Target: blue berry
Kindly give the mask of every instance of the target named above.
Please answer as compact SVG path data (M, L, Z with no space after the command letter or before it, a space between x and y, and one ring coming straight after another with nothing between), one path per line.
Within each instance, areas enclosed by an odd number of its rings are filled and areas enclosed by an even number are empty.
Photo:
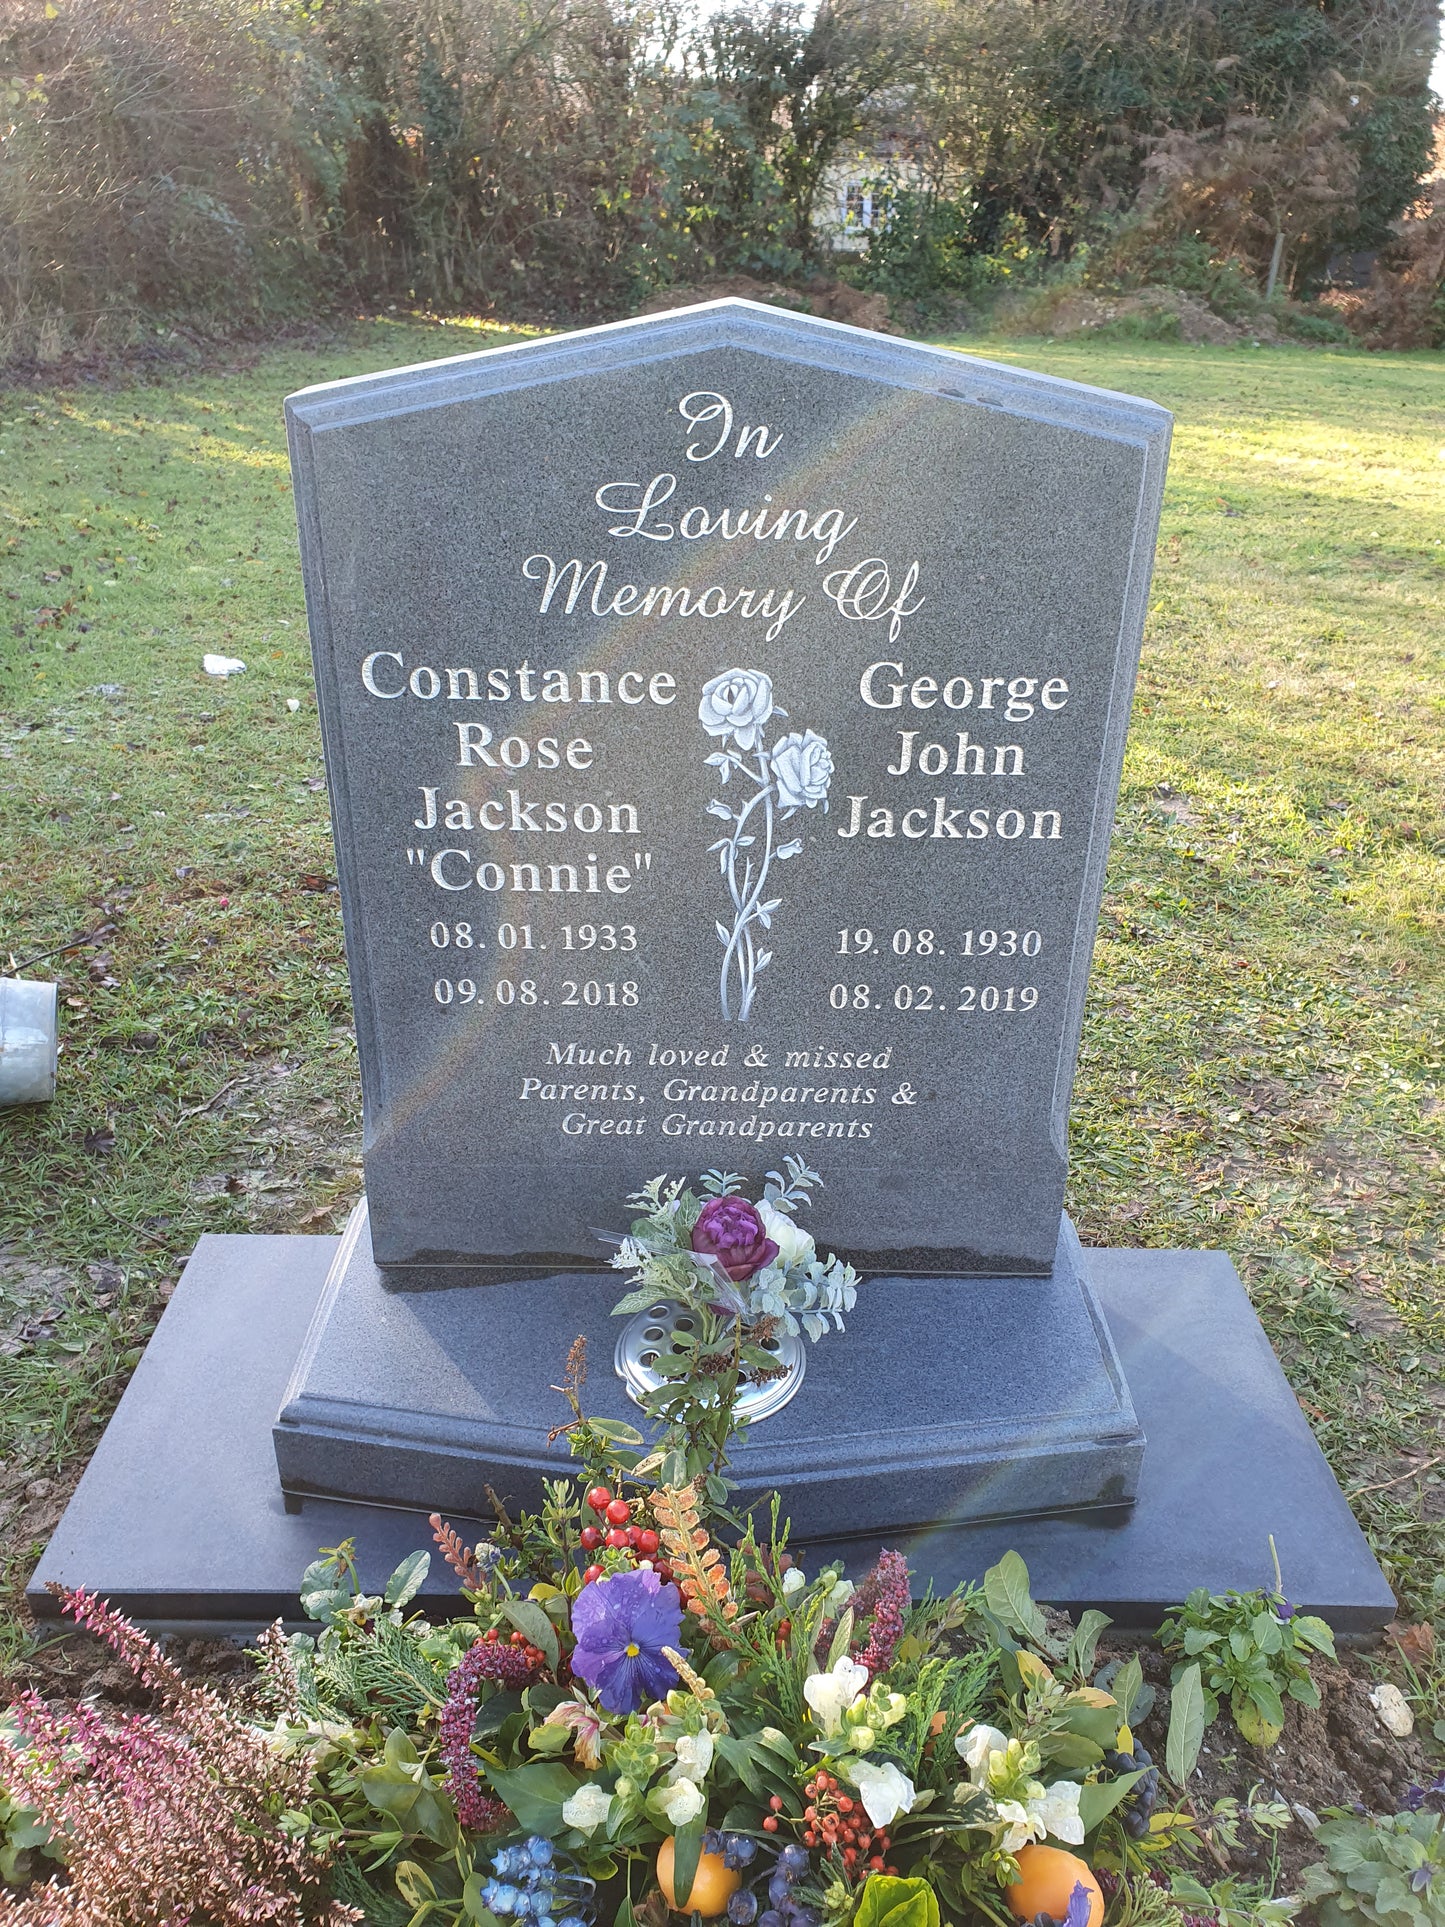
M747 1835L733 1833L724 1837L724 1857L725 1865L733 1869L740 1869L750 1864L757 1855L757 1843Z
M728 1902L727 1915L729 1922L734 1923L734 1927L748 1927L756 1918L758 1911L758 1903L754 1894L744 1888L733 1894Z
M779 1870L786 1870L790 1878L797 1878L806 1870L808 1858L806 1849L796 1843L789 1843L782 1848L778 1857Z

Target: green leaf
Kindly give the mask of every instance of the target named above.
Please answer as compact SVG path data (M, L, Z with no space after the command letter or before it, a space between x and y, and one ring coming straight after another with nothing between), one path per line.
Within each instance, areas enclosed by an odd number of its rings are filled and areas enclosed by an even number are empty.
M1280 1694L1272 1679L1267 1677L1252 1679L1247 1690L1249 1699L1258 1710L1267 1724L1282 1729L1284 1713ZM1237 1688L1232 1698L1232 1709L1238 1718L1238 1706L1233 1703L1241 1698Z
M388 1580L383 1595L385 1604L390 1607L403 1607L419 1592L429 1572L430 1566L430 1553L424 1549L410 1555L397 1567Z
M656 1291L650 1288L633 1290L627 1294L612 1307L612 1316L622 1316L648 1309L657 1297Z
M1194 1769L1202 1743L1206 1726L1204 1695L1198 1662L1185 1669L1173 1689L1166 1747L1166 1769L1176 1785L1182 1787Z
M1088 1609L1083 1614L1069 1643L1067 1655L1067 1665L1078 1674L1087 1676L1092 1670L1099 1639L1103 1631L1112 1623L1109 1616L1094 1609Z
M940 1927L940 1912L937 1898L926 1880L874 1874L865 1881L853 1927Z
M549 1667L555 1671L559 1662L560 1651L555 1629L540 1604L532 1600L509 1599L502 1602L503 1611L514 1627L546 1655Z
M1042 1616L1030 1593L1028 1569L1024 1560L1016 1551L1008 1551L999 1562L985 1573L983 1583L984 1596L989 1609L1004 1623L1035 1643L1043 1643L1046 1629Z
M677 1911L686 1912L701 1855L706 1818L703 1813L674 1832L673 1888Z
M1207 1651L1218 1644L1221 1635L1199 1627L1186 1627L1184 1634L1183 1647L1186 1656L1193 1657Z
M848 1605L840 1617L830 1646L824 1671L831 1672L840 1658L851 1651L854 1626L854 1613L852 1607Z
M606 1442L628 1446L640 1446L646 1443L641 1432L625 1422L600 1418L589 1418L586 1425L593 1434Z
M1132 1725L1135 1711L1143 1685L1142 1665L1136 1654L1120 1667L1108 1685L1119 1706L1122 1723Z
M582 1784L574 1773L560 1763L540 1762L505 1771L491 1771L488 1776L494 1792L511 1810L521 1831L525 1833L539 1833L551 1838L563 1829L561 1809Z
M1251 1700L1247 1699L1233 1708L1235 1722L1241 1735L1249 1744L1260 1747L1269 1747L1281 1736L1282 1726L1268 1720Z
M1110 1749L1113 1745L1122 1716L1117 1703L1103 1707L1092 1707L1076 1698L1065 1699L1056 1711L1065 1732L1079 1735L1093 1742L1102 1749Z
M1296 1614L1289 1623L1297 1642L1319 1651L1331 1658L1336 1656L1333 1633L1327 1623L1316 1616Z
M1090 1832L1111 1812L1126 1799L1129 1793L1150 1769L1142 1768L1106 1781L1086 1782L1080 1789L1079 1812L1086 1834Z
M1106 1747L1080 1734L1060 1730L1042 1742L1042 1750L1049 1763L1069 1772L1090 1768L1100 1763ZM1114 1736L1110 1733L1109 1745Z
M404 1860L397 1864L393 1877L399 1893L410 1906L417 1907L436 1898L436 1889L428 1874L416 1861Z

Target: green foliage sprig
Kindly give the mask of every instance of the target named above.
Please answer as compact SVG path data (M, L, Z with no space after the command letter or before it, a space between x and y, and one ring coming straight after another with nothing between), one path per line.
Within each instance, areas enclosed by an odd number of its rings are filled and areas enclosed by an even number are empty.
M1333 1635L1324 1620L1294 1611L1277 1585L1275 1590L1214 1595L1201 1588L1191 1593L1178 1613L1162 1622L1159 1638L1165 1651L1183 1654L1170 1674L1175 1687L1192 1693L1189 1676L1196 1672L1202 1692L1206 1726L1217 1719L1221 1701L1227 1698L1240 1733L1251 1745L1273 1745L1283 1730L1285 1697L1312 1708L1320 1704L1320 1694L1310 1675L1310 1661L1317 1653L1335 1658Z
M1325 1859L1306 1870L1303 1879L1303 1900L1317 1909L1320 1927L1445 1927L1445 1815L1427 1810L1381 1818L1360 1816L1343 1809L1330 1809L1316 1834Z

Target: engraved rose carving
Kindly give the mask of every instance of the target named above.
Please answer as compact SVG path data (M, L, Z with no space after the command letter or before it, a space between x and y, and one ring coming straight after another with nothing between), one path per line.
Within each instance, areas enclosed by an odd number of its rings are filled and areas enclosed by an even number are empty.
M754 791L735 807L714 797L707 811L728 824L730 832L709 847L717 855L734 911L731 926L719 919L715 927L725 950L720 976L720 999L723 1019L745 1021L749 1016L759 974L771 961L772 951L758 947L756 932L767 931L782 899L765 895L771 864L793 858L804 848L801 836L775 846L776 822L802 809L825 808L834 766L826 739L810 729L786 733L769 750L763 742L764 726L775 716L785 719L787 712L775 704L771 679L761 671L733 668L709 681L702 692L698 715L708 734L727 743L705 759L725 786L736 773Z
M793 732L779 740L771 752L771 767L780 805L785 809L813 808L821 802L825 807L834 765L826 740L811 730L800 733Z
M699 719L709 734L715 737L734 737L739 748L749 752L759 749L763 728L774 712L773 686L769 675L759 671L734 669L721 674L705 684L699 708Z

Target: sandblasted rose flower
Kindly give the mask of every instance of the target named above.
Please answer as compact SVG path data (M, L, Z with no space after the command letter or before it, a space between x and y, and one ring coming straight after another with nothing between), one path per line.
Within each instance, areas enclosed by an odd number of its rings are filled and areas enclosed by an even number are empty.
M722 738L732 736L741 750L752 751L760 747L763 729L774 712L773 684L767 674L754 670L732 669L710 680L704 687L698 712L700 721L709 735Z
M716 1258L731 1280L741 1283L777 1257L778 1246L767 1234L767 1230L755 1206L741 1196L711 1198L703 1207L690 1237L693 1252Z
M834 765L826 740L811 729L803 733L793 732L780 739L771 752L771 767L781 807L785 809L812 808L821 802L825 806Z

